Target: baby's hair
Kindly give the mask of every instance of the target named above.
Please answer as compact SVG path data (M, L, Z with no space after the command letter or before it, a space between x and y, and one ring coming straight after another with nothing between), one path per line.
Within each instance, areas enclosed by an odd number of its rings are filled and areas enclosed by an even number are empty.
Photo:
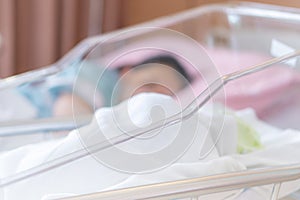
M185 70L183 66L173 57L169 55L160 55L162 56L157 56L147 59L136 65L132 66L132 68L136 67L140 65L153 63L164 64L172 68L181 74L188 82L192 82L192 79Z

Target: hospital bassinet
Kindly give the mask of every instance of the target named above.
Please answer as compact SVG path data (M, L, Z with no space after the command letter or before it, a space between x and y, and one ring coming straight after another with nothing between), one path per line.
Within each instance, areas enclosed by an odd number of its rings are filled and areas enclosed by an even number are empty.
M0 82L0 90L13 89L17 86L32 82L39 83L56 75L64 67L70 66L79 59L96 60L105 60L110 55L119 50L143 41L152 41L156 38L160 39L165 30L156 27L166 28L186 35L198 42L209 52L217 53L223 59L216 60L211 56L212 61L217 65L222 62L226 67L226 56L232 65L249 66L248 60L253 65L258 64L272 57L285 54L287 48L300 49L300 11L297 9L250 3L231 3L205 6L174 15L165 17L133 27L101 36L86 39L78 45L63 58L52 66L5 79ZM189 197L196 200L199 195L269 184L274 183L274 189L269 198L276 199L280 188L280 183L300 178L299 166L295 165L241 172L167 183L94 194L76 197L69 199L112 199L121 198L128 195L128 199L161 199ZM269 111L264 111L260 118L279 127L300 129L298 114L300 110L300 97L299 88L287 89L288 87L282 90L279 96L274 96L274 101L267 99L267 103L272 104ZM33 137L39 137L43 134L43 139L51 138L40 132L46 132L63 129L74 128L74 123L71 118L59 119L33 119L8 122L2 122L0 131L4 138L15 138L26 137L34 132ZM292 63L296 75L300 63L299 59ZM76 126L86 123L90 119L84 117L77 122ZM179 43L180 48L185 48Z

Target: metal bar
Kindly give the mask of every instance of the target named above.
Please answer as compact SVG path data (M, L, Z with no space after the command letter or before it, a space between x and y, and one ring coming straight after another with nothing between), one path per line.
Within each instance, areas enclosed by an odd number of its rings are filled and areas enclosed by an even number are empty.
M300 178L300 164L297 165L276 167L252 170L216 175L205 177L161 183L148 185L129 188L114 190L71 197L63 198L65 200L96 200L94 199L108 200L123 199L121 200L140 199L154 200L157 199L171 199L192 197L239 189L257 186L267 185L269 184L295 180ZM280 187L276 185L274 195L277 195Z
M275 183L272 190L271 195L271 196L270 200L275 200L279 199L279 194L281 186L281 183Z
M67 67L69 67L72 63L77 61L79 60L92 50L94 46L98 43L100 43L101 38L103 37L99 37L96 39L89 38L84 40L77 45L64 56L54 64L39 69L26 72L13 76L6 78L0 80L0 91L13 88L23 84L41 80L52 75L54 75L60 72Z

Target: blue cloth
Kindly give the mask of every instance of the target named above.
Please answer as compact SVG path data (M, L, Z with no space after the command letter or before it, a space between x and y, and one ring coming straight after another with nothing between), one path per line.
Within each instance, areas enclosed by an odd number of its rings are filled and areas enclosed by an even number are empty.
M103 106L110 106L112 101L112 92L117 81L119 77L117 71L113 70L108 70L103 68L96 63L85 61L81 61L83 62L78 62L68 67L59 73L53 76L48 77L44 80L26 84L19 86L18 91L23 95L37 108L38 112L38 118L48 117L52 116L53 105L57 98L63 93L81 92L76 90L76 85L84 82L90 84L93 88L100 93L103 99Z

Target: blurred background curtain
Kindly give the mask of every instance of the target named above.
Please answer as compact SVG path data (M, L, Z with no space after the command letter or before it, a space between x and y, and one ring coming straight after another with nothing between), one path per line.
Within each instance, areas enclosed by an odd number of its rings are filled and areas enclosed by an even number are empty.
M0 0L0 33L2 36L2 45L0 48L0 78L26 71L39 67L45 66L54 62L61 57L83 38L114 30L123 27L150 20L154 18L170 14L205 4L213 3L226 2L230 0L127 0ZM295 7L300 7L300 0L247 0L249 1L274 4Z
M26 71L39 67L45 66L54 62L63 55L78 42L88 36L102 33L103 0L0 0L0 32L2 40L2 44L0 48L0 78Z
M194 0L182 1L184 0L172 0L172 5L169 0L155 0L151 1L145 0L0 0L0 33L2 37L3 44L0 48L0 78L30 70L47 65L52 63L61 57L83 38L114 30L122 27L127 26L186 9L197 5Z

